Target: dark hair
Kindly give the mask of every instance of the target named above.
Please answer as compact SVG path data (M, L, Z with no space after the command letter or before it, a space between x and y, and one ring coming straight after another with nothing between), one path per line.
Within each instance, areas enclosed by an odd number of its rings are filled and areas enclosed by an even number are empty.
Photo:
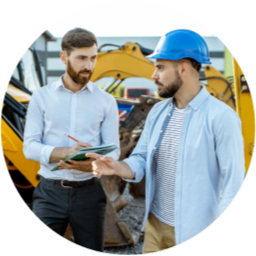
M190 58L188 59L191 61L191 65L192 65L194 69L197 69L195 70L199 73L201 69L201 64L195 60Z
M61 43L62 50L67 52L68 56L69 55L71 51L75 48L90 47L94 45L95 43L97 46L97 40L94 34L91 32L85 29L81 28L76 28L67 32L64 36Z

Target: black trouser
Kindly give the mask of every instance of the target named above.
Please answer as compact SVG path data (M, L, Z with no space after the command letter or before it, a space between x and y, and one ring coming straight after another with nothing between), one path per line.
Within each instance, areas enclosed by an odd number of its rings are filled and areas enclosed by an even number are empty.
M42 178L34 191L33 200L33 212L48 226L59 234L63 236L65 232L68 223L70 223L74 235L75 243L76 243L90 249L99 251L103 251L104 245L104 233L106 206L106 197L100 181L96 178L94 178L88 181L80 187L74 188L65 188L56 181Z

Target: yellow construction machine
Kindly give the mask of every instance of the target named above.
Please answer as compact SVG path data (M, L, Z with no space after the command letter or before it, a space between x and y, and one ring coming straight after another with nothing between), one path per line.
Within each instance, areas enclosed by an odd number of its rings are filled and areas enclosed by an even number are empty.
M39 163L26 159L22 151L23 143L23 132L25 121L25 115L31 92L25 85L13 77L11 80L6 93L2 111L2 121L1 125L2 137L2 144L7 167L15 185L25 201L33 200L31 196L33 189L37 186L39 179L37 173L39 169ZM247 82L243 73L234 58L234 81L231 81L213 67L209 65L204 67L204 72L205 76L200 79L212 96L217 98L236 110L242 121L242 130L245 146L245 150L246 170L248 170L252 155L254 142L254 114L252 100ZM113 78L113 82L104 89L111 93L127 78L135 77L145 78L151 81L151 76L154 71L154 64L144 57L153 51L142 47L138 44L128 42L122 46L105 45L99 48L98 61L91 80L95 82L102 78L107 77ZM112 177L102 177L104 188L108 199L106 221L105 247L129 245L137 242L139 235L132 234L125 223L118 217L118 211L124 207L127 203L122 194L125 188L126 184L121 178L114 176ZM120 161L129 156L136 144L141 134L146 117L153 105L162 99L155 97L142 95L140 101L136 101L122 98L116 98L117 103L126 105L131 107L127 116L120 124L119 130L121 151ZM129 184L129 193L135 197L143 197L145 185L143 180L137 184ZM65 237L70 238L72 234L70 226L67 230ZM115 47L112 50L102 51L103 47L111 47Z
M32 193L35 187L37 186L39 178L37 175L40 166L38 162L27 160L23 153L23 136L25 121L26 110L32 93L31 90L34 89L40 85L40 75L37 70L35 51L32 49L28 49L16 67L7 89L2 108L1 125L2 145L6 164L13 182L23 199L31 206L32 198ZM29 71L26 67L30 66Z

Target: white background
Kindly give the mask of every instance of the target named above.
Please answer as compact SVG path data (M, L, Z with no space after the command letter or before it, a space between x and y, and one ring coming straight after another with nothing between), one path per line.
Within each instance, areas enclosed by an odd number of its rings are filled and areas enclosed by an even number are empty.
M253 1L249 0L237 1L218 1L183 0L177 1L142 1L138 0L100 1L95 0L85 1L52 1L16 1L8 0L0 3L1 35L0 45L1 53L0 69L1 95L2 100L10 77L17 63L26 50L39 35L46 30L51 31L54 36L62 36L67 30L77 26L86 28L94 32L98 36L160 36L173 29L182 28L192 29L204 36L211 35L219 37L237 59L246 77L255 100L256 84L255 69L256 46L255 37L255 9ZM159 253L167 255L195 255L199 256L224 255L244 255L248 256L256 254L256 214L255 199L256 191L255 158L253 158L249 172L243 185L235 199L222 216L203 232L181 245ZM9 177L3 158L1 156L0 189L1 200L0 223L0 251L2 255L12 255L16 253L22 255L70 255L99 254L85 249L65 240L51 231L34 216L19 197Z

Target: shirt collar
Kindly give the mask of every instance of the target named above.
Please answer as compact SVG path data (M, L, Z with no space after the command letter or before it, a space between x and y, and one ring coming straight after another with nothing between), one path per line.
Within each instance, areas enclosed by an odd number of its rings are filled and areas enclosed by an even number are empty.
M189 105L192 109L197 110L200 106L205 100L209 95L210 97L210 95L205 87L205 86L200 84L201 88L201 89L197 95L188 103L188 107ZM174 106L175 104L174 97L172 97L169 102L170 106Z
M87 89L91 92L93 92L93 83L90 81L82 87L79 91L81 91ZM61 87L65 88L65 86L64 86L62 78L63 78L63 74L55 83L55 89L57 89Z
M200 106L210 95L206 89L204 85L199 85L201 86L201 90L199 92L188 104L192 109L197 110Z

